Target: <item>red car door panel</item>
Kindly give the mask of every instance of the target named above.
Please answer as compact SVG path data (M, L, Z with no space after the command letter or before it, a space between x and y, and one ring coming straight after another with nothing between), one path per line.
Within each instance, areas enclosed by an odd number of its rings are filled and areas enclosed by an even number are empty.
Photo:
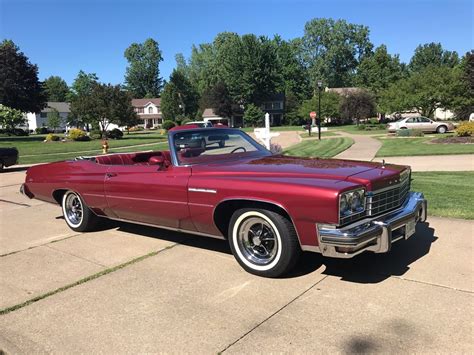
M105 193L108 207L107 214L112 217L139 222L173 228L193 229L189 214L188 201L188 182L192 169L185 167L170 167L162 171L155 165L111 165L107 171L105 181Z

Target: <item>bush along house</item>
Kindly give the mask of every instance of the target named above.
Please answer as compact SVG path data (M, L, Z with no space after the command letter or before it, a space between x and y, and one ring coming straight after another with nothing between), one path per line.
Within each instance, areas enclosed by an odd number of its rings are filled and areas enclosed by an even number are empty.
M132 99L132 105L139 119L143 121L139 123L139 126L143 127L146 129L156 128L161 126L163 122L162 114L160 106L161 98L146 98L144 99Z

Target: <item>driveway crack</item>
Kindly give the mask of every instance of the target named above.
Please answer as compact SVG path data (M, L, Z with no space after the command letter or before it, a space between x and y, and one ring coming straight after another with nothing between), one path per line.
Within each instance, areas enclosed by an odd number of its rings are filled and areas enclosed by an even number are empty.
M240 337L233 342L226 346L223 350L219 351L219 353L223 353L224 352L232 346L244 338L249 334L266 322L272 318L297 300L302 296L311 290L317 285L323 281L329 276L325 275L322 279L318 281L302 292L276 311L245 333Z

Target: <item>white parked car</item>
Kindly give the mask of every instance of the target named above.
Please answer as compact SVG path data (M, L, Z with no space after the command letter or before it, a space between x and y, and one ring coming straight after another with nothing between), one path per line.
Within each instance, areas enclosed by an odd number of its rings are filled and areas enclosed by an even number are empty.
M395 122L389 123L387 127L389 132L395 132L402 129L413 129L420 130L424 132L430 132L445 133L454 129L454 125L449 122L438 122L422 116L416 117L410 117L401 119Z
M213 126L214 125L210 122L208 121L192 121L194 122L189 122L185 124L188 125L196 125L202 128L212 128Z

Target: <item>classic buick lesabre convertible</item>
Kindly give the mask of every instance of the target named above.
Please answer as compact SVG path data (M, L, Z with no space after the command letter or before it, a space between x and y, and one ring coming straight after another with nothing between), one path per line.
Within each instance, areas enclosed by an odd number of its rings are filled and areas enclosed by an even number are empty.
M95 156L31 167L21 190L26 196L61 205L65 220L69 227L78 232L90 231L105 218L148 225L201 235L227 239L234 256L245 270L261 276L276 277L288 272L294 265L301 251L313 251L329 257L349 258L366 251L381 253L388 252L395 241L408 238L414 234L416 222L426 221L427 203L422 193L410 191L410 168L391 164L274 155L239 129L178 127L169 131L169 150ZM217 142L211 146L200 142Z

